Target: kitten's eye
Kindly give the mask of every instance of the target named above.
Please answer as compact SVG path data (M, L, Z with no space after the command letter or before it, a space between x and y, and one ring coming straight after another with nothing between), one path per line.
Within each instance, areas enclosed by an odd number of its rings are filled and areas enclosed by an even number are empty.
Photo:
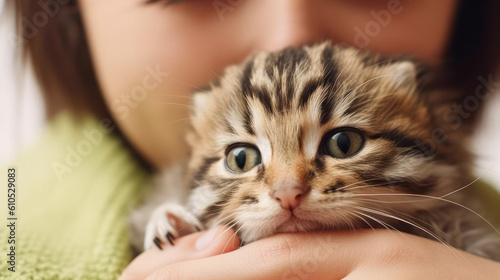
M234 147L229 150L226 156L226 165L231 171L239 173L247 172L257 165L261 163L261 159L259 151L255 148L246 146L237 146L239 147Z
M351 156L358 152L362 147L364 143L364 139L363 135L359 132L355 130L350 129L346 129L338 132L338 130L331 134L326 138L325 145L326 152L333 157L338 158L346 158Z

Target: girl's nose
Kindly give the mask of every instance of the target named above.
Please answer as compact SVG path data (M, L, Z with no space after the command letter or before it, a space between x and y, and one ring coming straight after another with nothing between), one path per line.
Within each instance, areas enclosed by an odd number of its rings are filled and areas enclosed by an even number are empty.
M318 16L317 9L321 9L321 1L291 0L278 0L268 1L266 0L267 4L259 7L262 17L257 24L261 25L261 30L256 38L258 50L273 51L277 51L289 46L299 46L325 40L328 36L327 27Z

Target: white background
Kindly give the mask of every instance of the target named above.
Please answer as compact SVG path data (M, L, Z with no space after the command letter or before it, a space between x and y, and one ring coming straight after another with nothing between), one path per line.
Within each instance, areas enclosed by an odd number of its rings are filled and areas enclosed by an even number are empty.
M20 67L15 67L16 54L18 54L15 43L15 34L12 16L3 13L4 0L0 0L0 165L6 164L14 155L34 141L42 129L44 124L44 114L41 97L38 90L35 85L33 77L29 73L22 78L13 72L19 71Z
M32 76L28 68L22 80L15 72L16 47L13 38L14 34L12 18L3 13L4 0L0 0L0 165L4 165L18 153L30 145L36 138L42 130L45 122L41 96ZM476 175L494 183L500 190L500 93L485 101L486 105L486 115L472 145L472 149L478 158L475 165Z

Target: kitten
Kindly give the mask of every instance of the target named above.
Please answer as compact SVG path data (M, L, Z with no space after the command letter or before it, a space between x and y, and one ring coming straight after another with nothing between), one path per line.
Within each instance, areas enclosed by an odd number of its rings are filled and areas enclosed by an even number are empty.
M186 203L183 196L174 203L164 201L172 194L155 195L156 202L149 203L131 216L135 229L140 231L145 214L161 201L154 211L146 227L144 248L172 241L180 236L224 223L234 228L243 243L248 243L276 233L384 227L426 236L492 259L500 260L499 235L491 234L477 216L443 199L461 200L460 194L452 192L466 185L470 158L464 147L465 134L451 129L442 119L443 104L429 101L437 96L421 91L418 85L416 65L408 60L385 60L356 50L323 43L302 48L288 48L280 52L257 54L239 65L227 68L223 77L213 82L208 89L195 94L192 127L187 139L193 151L187 170L185 185L180 180L182 168L162 175L172 182L160 184L161 189L183 188L189 192Z

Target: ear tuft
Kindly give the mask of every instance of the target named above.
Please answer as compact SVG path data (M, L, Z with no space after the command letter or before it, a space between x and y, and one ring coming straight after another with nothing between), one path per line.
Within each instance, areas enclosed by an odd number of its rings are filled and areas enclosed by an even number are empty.
M193 110L195 115L199 114L199 113L204 111L207 103L208 98L208 94L209 93L201 91L203 92L195 92L193 95L193 106L194 106Z
M414 63L407 61L397 63L387 66L386 74L390 76L389 78L397 87L401 87L408 88L415 86L417 82L417 71Z

